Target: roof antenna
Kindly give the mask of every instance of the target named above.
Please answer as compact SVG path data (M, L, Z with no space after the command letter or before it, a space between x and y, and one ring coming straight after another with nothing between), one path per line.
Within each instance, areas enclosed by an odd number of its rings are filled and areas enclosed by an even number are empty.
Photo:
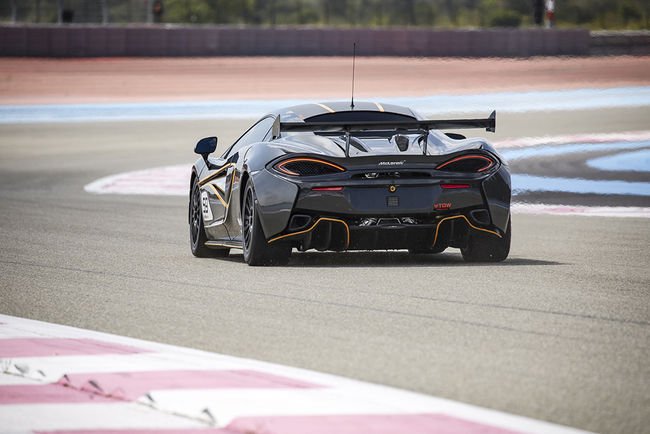
M352 82L352 87L351 106L350 106L353 111L355 106L354 103L354 94L355 74L355 70L356 50L356 42L354 42L353 45L353 61Z

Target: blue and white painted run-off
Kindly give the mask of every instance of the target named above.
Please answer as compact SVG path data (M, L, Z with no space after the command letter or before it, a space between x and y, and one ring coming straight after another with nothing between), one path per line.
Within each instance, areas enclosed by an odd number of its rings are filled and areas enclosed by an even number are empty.
M520 174L512 174L513 195L534 191L541 192L557 192L581 194L594 194L603 196L618 195L650 196L650 182L633 182L613 180L595 180L575 178L548 177Z
M643 150L631 152L627 152L614 155L597 158L587 161L587 165L600 170L609 171L622 171L645 172L650 172L650 149L643 149ZM650 143L647 144L650 148Z
M199 101L144 103L13 105L0 105L0 124L18 123L144 120L169 119L214 119L257 118L278 108L315 102L307 99L286 99L282 100L247 100ZM426 116L490 112L495 109L499 112L515 112L594 109L603 108L650 106L650 85L639 87L595 88L552 91L507 92L459 95L439 95L383 98L379 96L372 99L381 102L409 106Z
M508 149L500 150L500 154L509 161L517 160L527 158L554 157L568 154L590 152L617 151L632 149L637 149L650 148L650 140L644 140L640 141L615 141L604 143L592 143L586 142L571 144L540 146L528 147L524 147L516 149ZM608 159L612 157L607 156L602 159ZM625 171L630 169L621 169Z
M617 141L609 143L582 143L547 146L538 146L515 149L506 149L501 151L501 155L509 161L519 160L527 158L554 157L573 153L618 151L633 149L642 149L637 151L605 156L586 161L587 165L600 170L617 171L633 171L650 172L650 140L643 140L634 142ZM650 196L650 182L634 182L615 180L595 180L589 179L535 176L526 174L512 174L512 181L514 195L534 191L557 192L584 194Z

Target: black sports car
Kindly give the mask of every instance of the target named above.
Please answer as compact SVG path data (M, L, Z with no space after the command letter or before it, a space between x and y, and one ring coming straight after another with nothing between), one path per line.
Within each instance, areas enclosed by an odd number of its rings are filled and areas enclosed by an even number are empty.
M485 119L425 120L409 108L386 104L362 102L351 107L347 102L300 105L279 110L262 118L251 127L219 158L211 157L217 146L217 137L201 139L194 150L200 157L193 166L190 183L189 212L191 251L196 256L226 256L231 248L243 249L244 260L250 265L286 264L293 249L329 251L390 249L407 249L414 254L440 253L448 247L458 247L466 261L503 261L508 256L511 236L510 210L511 190L508 167L492 146L483 139L467 139L458 133L443 133L439 130L478 128L495 131L496 113Z

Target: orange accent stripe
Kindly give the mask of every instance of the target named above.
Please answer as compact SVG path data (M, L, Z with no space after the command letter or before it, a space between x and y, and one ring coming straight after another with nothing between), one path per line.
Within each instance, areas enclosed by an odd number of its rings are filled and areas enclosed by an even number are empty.
M441 169L446 166L455 162L467 159L482 159L488 161L489 164L482 168L478 170L479 173L488 169L494 165L494 161L487 157L479 155L464 155L466 156L461 156L448 161L443 163L435 168L437 170Z
M321 103L317 103L315 104L326 110L330 113L335 113L335 111L326 105Z
M234 166L234 163L230 163L226 165L219 169L215 172L207 176L199 181L199 186L202 186L216 177L224 171L230 167Z
M280 162L276 166L277 169L286 174L293 176L300 176L299 174L292 171L284 167L287 164L298 161L305 161L318 163L330 166L342 172L346 170L346 169L340 166L330 162L323 160L318 159L297 157Z
M227 205L225 206L224 219L226 218L232 199L233 195L233 191L235 180L236 171L233 171L232 173L230 187L230 194L228 200L229 198Z
M452 216L446 217L440 220L437 224L433 242L432 247L436 245L437 240L440 226L444 221L461 218L465 220L468 225L473 229L489 233L497 236L502 239L502 236L497 232L485 229L475 226L468 220L466 216L462 215L458 215L456 216Z
M298 232L282 235L271 239L267 242L270 243L289 237L300 235L309 232L313 230L323 221L327 221L339 223L343 224L346 230L347 238L345 247L346 251L349 246L350 242L350 232L348 224L344 221L339 219L329 218L320 218L309 228Z
M208 186L213 192L216 196L219 201L221 202L224 207L227 207L228 205L224 200L223 198L216 187L212 184L207 184L207 188Z
M226 220L230 205L232 201L233 194L233 190L235 179L235 171L233 171L231 179L230 188L230 194L228 198L228 202L226 204L222 198L218 196L220 201L221 201L225 208L223 220ZM236 166L234 165L236 164L232 163L228 165L231 166ZM210 227L214 226L217 223L213 223ZM213 187L215 187L211 184L208 184ZM228 166L224 166L224 168L226 167ZM222 220L218 220L219 222ZM223 167L222 169L219 170L223 170Z

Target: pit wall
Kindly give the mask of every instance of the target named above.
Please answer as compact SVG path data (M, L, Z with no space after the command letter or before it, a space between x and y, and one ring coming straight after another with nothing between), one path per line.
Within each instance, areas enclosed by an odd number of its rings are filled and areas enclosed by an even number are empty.
M391 28L377 29L350 29L281 27L273 28L155 25L149 26L45 25L0 25L0 56L60 57L199 56L341 56L351 55L353 42L357 41L357 54L363 56L504 57L519 57L573 55L583 56L593 54L596 46L596 54L649 54L648 34L622 36L590 35L589 31L580 29L558 30L532 29L444 30ZM640 48L635 46L636 40L641 41ZM609 53L610 45L617 53Z

